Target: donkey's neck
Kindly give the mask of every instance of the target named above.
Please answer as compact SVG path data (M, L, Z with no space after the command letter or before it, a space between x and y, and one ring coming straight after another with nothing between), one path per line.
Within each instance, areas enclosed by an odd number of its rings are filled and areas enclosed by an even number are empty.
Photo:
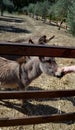
M25 74L26 72L26 85L28 85L35 79L40 76L42 72L40 68L40 62L39 58L34 58L30 60L27 62L27 63L22 65L22 69L24 72Z

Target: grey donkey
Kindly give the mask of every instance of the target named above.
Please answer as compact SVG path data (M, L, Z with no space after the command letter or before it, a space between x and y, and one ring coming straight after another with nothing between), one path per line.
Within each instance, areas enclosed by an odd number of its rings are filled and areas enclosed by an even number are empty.
M50 57L30 57L30 58L27 62L20 64L16 61L9 60L5 58L0 57L0 81L1 85L0 86L3 88L12 88L14 87L19 89L20 90L25 90L26 86L27 86L35 79L40 76L43 72L49 75L56 76L58 75L56 75L58 68L57 64L54 58Z
M11 88L15 87L20 89L23 90L24 90L26 86L30 84L33 80L41 75L42 72L43 74L43 72L49 75L56 76L58 75L56 75L58 68L57 64L54 58L50 57L31 57L27 62L20 64L16 61L9 60L5 58L1 57L0 58L0 82L1 82L0 86L4 88L7 88L5 87L10 88L11 86Z

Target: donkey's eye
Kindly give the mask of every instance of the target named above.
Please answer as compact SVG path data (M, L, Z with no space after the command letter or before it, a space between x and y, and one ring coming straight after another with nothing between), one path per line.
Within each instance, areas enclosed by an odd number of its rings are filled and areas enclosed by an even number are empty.
M45 61L48 63L49 63L53 62L50 60Z
M51 63L53 61L50 60L47 62Z

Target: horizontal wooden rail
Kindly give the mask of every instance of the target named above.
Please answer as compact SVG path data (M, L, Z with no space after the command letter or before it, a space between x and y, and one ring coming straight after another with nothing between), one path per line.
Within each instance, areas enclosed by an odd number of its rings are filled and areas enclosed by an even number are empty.
M60 114L62 115L58 114L48 115L37 116L33 116L20 118L4 118L0 119L0 127L17 126L22 125L30 125L34 124L47 123L53 122L54 123L58 123L66 121L71 121L69 120L75 121L75 113L68 113L66 114Z
M57 90L55 91L25 91L27 92L21 91L0 91L0 99L25 99L23 98L28 99L34 99L38 98L36 99L41 98L53 98L66 97L75 96L75 90Z
M34 45L19 43L4 43L0 42L0 55L24 55L29 56L27 55L34 56L45 56L58 57L71 58L75 58L75 47L67 47L55 46L43 45L45 46L41 45Z

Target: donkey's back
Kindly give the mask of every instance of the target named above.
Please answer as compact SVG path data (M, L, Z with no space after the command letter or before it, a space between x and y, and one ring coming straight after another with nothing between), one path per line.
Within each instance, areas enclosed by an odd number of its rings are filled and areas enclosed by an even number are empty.
M16 85L16 82L18 79L19 68L19 64L15 61L8 60L4 58L0 57L0 80L2 88L4 85L4 87L9 86L9 84L13 85L13 87L15 83Z

